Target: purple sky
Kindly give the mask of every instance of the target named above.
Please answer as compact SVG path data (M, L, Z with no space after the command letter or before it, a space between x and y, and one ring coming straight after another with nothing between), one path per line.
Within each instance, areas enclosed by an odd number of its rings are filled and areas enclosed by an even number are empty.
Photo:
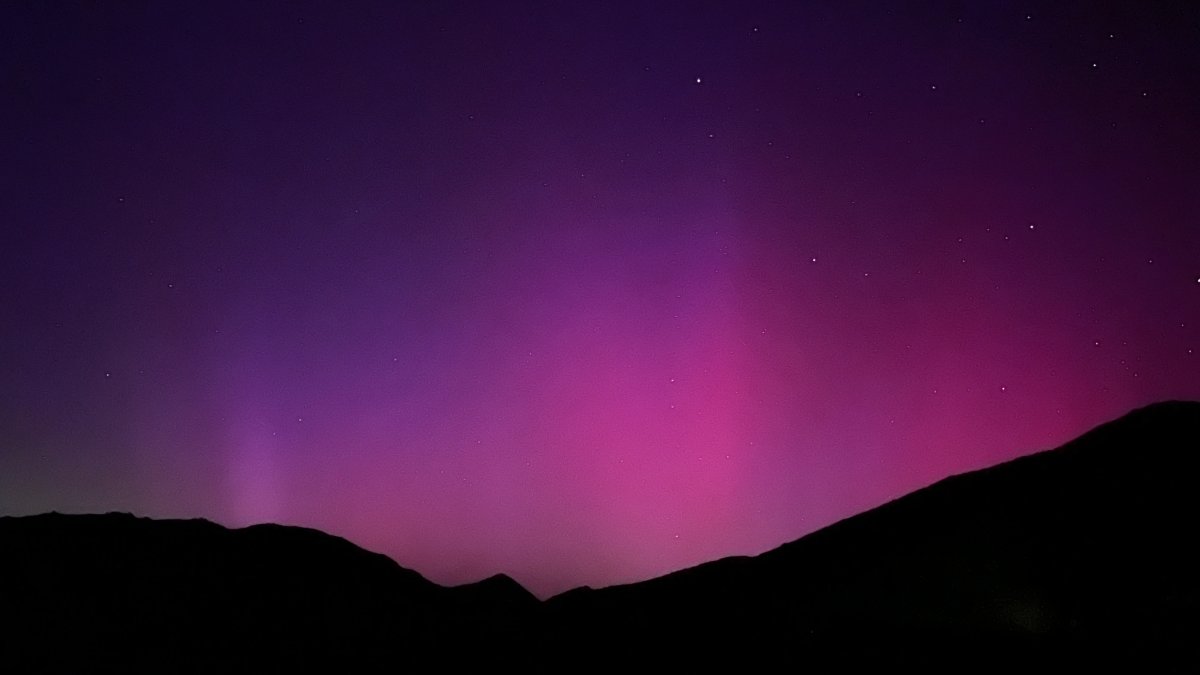
M538 594L645 578L724 555L757 553L938 479L1060 443L1135 406L1200 392L1200 11L1195 3L1090 2L738 3L6 3L0 10L0 283L0 513L125 510L158 517L204 517L234 526L267 520L318 527L385 554L443 584L507 572Z

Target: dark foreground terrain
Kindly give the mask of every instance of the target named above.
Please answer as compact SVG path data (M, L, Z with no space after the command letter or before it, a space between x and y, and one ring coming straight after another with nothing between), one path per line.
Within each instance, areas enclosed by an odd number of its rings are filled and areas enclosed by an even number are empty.
M1186 673L1200 668L1200 550L1196 515L1200 440L1200 403L1172 402L1137 410L1060 448L951 478L753 558L728 558L637 584L599 589L577 589L541 603L507 576L447 589L386 558L315 530L268 525L231 530L203 520L159 521L119 514L0 517L0 672L420 671L509 666L559 672L605 669L781 668L814 672L910 667L951 671L1051 671L1089 666Z

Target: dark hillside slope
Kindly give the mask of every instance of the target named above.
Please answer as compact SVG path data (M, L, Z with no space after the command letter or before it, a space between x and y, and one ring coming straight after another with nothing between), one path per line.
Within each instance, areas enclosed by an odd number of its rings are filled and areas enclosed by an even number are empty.
M451 647L467 641L509 650L505 626L497 627L495 615L533 599L523 588L491 583L482 588L438 586L382 555L368 552L342 539L308 529L267 524L231 530L204 520L153 520L117 513L102 515L48 515L0 519L0 630L0 670L5 659L38 664L49 670L92 670L98 663L119 669L170 672L185 670L215 672L253 668L341 668L394 670L398 666L464 658Z
M547 602L559 640L569 650L598 651L615 660L634 654L721 656L772 654L799 664L934 664L956 659L959 651L1021 661L1135 658L1172 659L1194 654L1200 606L1197 486L1200 464L1200 404L1177 402L1153 405L1102 426L1063 447L946 480L753 558L728 558L641 583L603 589L570 591Z

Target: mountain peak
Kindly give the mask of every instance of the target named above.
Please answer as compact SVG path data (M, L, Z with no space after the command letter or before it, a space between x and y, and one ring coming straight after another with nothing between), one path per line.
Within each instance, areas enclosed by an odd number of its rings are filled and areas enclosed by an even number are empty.
M534 595L506 574L499 573L479 581L450 588L450 590L462 596L469 597L475 602L484 602L490 605L505 607L509 609L520 607L527 608L541 603Z
M523 590L523 587L511 577L503 573L498 573L479 581L475 583L480 586L512 589L519 588Z

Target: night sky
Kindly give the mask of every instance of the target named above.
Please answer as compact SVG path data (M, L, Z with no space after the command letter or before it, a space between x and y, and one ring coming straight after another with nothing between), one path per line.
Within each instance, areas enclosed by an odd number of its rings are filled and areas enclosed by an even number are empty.
M1194 3L997 2L419 3L4 2L0 16L0 513L129 511L154 517L204 517L232 526L271 521L317 527L383 553L441 583L462 583L505 571L538 594L637 580L726 555L758 553L946 476L1057 445L1134 407L1169 398L1200 398L1200 7Z

